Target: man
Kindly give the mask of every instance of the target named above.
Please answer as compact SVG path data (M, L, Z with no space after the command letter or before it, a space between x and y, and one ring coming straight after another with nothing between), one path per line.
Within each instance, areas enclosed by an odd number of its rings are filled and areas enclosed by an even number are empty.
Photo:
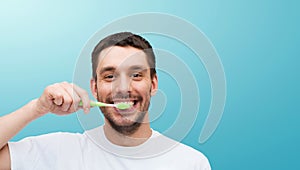
M30 102L17 111L0 118L0 169L66 169L92 169L131 169L160 169L185 170L189 169L210 170L209 162L203 154L189 147L171 140L150 128L148 110L151 96L153 96L158 87L158 81L155 68L155 57L151 45L143 37L127 32L122 32L111 35L100 41L92 53L92 59L93 77L90 82L92 94L98 101L111 104L125 102L130 104L130 108L122 110L114 107L100 107L105 119L105 124L97 128L87 131L83 134L61 133L55 133L26 138L18 142L7 142L18 132L31 121L50 112L60 115L70 114L82 108L88 114L90 107L90 101L87 92L76 85L65 82L48 86L40 97ZM81 101L83 105L79 106Z

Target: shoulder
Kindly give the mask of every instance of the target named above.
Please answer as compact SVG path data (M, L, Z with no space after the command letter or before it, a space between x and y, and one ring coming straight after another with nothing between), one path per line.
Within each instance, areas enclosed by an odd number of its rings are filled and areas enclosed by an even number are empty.
M170 138L156 132L157 133L160 135L164 136L165 139L163 140L173 141L168 143L170 143L174 142L173 145L173 146L169 151L165 153L165 156L170 157L175 161L178 161L184 164L185 163L193 166L194 167L199 167L195 169L205 169L209 170L210 168L210 164L208 158L201 152L187 145L180 142L174 140Z
M189 146L182 143L178 143L178 145L177 145L173 148L174 152L178 152L176 153L182 156L180 157L185 157L189 159L193 158L194 159L202 161L208 161L207 157L201 152Z
M179 160L177 160L183 162L181 163L186 163L192 168L202 170L209 170L211 169L209 161L207 157L201 152L187 145L181 143L174 147L173 152L175 152L177 156L178 154Z
M47 162L53 164L55 167L57 160L58 162L60 154L66 152L61 152L61 149L75 144L77 146L75 141L78 141L78 136L80 139L80 134L75 134L63 132L58 132L56 133L52 133L36 136L27 137L19 141L13 142L8 143L11 161L12 169L32 169L32 166L35 165L42 167L46 166ZM73 149L77 147L72 147Z
M52 140L57 140L74 139L78 139L82 137L82 134L78 133L62 132L56 132L52 133L44 134L37 136L32 136L22 139L25 140L45 140L43 141Z
M80 141L83 136L82 134L78 133L60 132L54 132L56 133L51 133L35 136L33 136L27 137L19 141L13 142L9 142L9 146L12 147L21 147L25 146L32 147L34 146L39 147L44 147L51 148L51 146L55 147L64 143L68 143L71 141Z
M193 156L201 157L205 157L205 155L201 152L187 145L170 138L156 131L152 131L154 132L154 137L160 137L160 144L166 142L168 142L169 145L173 145L172 146L170 150L171 151L183 154L187 154Z

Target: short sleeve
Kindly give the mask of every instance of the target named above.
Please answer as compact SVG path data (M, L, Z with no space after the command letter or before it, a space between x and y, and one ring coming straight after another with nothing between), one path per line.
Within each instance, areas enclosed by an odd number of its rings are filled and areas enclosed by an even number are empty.
M59 151L59 145L61 138L61 133L51 133L53 134L49 134L38 136L32 137L28 137L24 139L17 142L10 142L8 143L9 147L11 162L11 166L12 170L18 170L20 169L25 170L29 169L32 170L38 168L38 167L46 170L56 165L58 155Z

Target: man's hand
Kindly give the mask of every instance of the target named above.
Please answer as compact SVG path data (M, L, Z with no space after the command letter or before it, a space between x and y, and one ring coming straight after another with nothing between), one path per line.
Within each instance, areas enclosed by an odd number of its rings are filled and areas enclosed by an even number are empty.
M81 88L73 84L64 82L51 85L46 88L40 98L34 100L30 102L21 108L11 113L1 117L0 118L0 170L5 169L11 169L11 165L9 148L7 144L9 140L31 121L49 112L51 112L60 115L69 114L74 112L81 108L83 108L86 113L89 112L90 106L90 101L87 92ZM80 101L84 102L82 107L78 106Z
M40 98L36 100L35 108L38 114L38 116L41 116L49 112L56 113L54 114L62 115L69 114L75 112L81 108L83 108L85 113L88 113L90 109L90 102L88 94L85 90L72 83L63 82L61 83L57 83L46 87L43 93ZM80 100L81 102L82 100L83 106L79 106L79 105Z

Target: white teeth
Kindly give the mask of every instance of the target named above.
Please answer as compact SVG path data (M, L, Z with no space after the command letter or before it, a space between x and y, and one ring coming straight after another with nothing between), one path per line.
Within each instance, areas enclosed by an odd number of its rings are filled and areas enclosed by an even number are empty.
M131 101L127 101L121 102L122 101L117 101L115 102L114 103L114 104L125 103L131 105L133 105L135 103Z

